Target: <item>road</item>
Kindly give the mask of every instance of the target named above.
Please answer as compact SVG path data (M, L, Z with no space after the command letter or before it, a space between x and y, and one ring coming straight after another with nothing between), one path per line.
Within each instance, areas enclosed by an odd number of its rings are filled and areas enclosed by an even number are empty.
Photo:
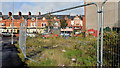
M0 48L0 65L1 63L0 68L2 64L2 66L3 68L7 66L9 67L10 66L20 66L18 67L22 66L20 67L24 68L22 67L26 68L27 66L24 62L23 63L17 54L18 53L17 48L13 45L9 44L11 43L11 37L0 37L1 38L0 41L0 45L1 43ZM16 37L14 37L14 44L17 43L18 38Z

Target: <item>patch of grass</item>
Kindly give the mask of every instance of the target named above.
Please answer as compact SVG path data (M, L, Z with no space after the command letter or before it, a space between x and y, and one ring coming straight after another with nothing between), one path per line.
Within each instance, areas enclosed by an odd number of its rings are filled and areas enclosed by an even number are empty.
M81 65L85 66L89 65L90 66L98 64L96 62L96 38L92 37L90 38L74 37L76 38L70 37L68 39L60 38L62 37L54 38L50 38L44 39L40 37L35 37L37 38L28 38L27 41L27 56L34 55L28 58L32 58L32 59L37 61L40 63L37 63L33 61L30 60L26 61L25 61L28 65L29 66L63 66L61 65L70 66L83 66ZM76 62L71 61L72 58L75 58L76 60ZM63 50L67 51L65 52L61 51ZM42 52L39 52L40 51Z

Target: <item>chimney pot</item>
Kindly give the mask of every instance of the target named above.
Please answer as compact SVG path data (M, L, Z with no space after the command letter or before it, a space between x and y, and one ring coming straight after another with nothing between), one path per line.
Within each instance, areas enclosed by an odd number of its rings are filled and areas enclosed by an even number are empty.
M12 13L10 12L8 12L8 16L12 16Z
M41 12L39 12L39 15L41 15Z
M23 14L20 12L17 14L20 16Z
M28 12L29 17L31 14L31 12Z
M2 15L2 12L0 12L0 15Z

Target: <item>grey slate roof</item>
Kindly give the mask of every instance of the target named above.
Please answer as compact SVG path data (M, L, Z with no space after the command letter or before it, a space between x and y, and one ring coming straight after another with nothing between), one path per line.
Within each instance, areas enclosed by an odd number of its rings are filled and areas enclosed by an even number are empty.
M7 15L3 15L2 18L4 19L8 19L11 18Z
M13 18L16 19L21 19L22 16L16 15L14 15Z
M54 19L52 18L55 17L58 19L63 19L65 17L63 16L67 16L69 19L73 20L75 16L65 15L54 15L50 15L51 18L50 19ZM25 15L20 16L18 15L14 15L14 17L13 15L14 19L20 19L22 16L26 19L30 19L32 18L36 19L36 15L29 15L31 16ZM38 19L42 19L44 17L47 19L49 19L48 16L46 15L38 15L38 17L37 15ZM7 15L2 15L2 18L4 19L8 19L11 18ZM81 17L85 17L85 15L81 15L83 16L79 16L82 20L83 18Z

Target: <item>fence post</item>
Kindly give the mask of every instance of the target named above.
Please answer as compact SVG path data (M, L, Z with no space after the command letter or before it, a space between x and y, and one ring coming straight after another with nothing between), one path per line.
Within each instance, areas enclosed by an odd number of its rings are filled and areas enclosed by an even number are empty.
M100 61L99 58L99 17L100 11L99 10L99 6L97 6L97 68L99 68Z
M103 11L104 4L105 4L107 0L105 0L102 4L101 9L101 13L102 11L101 16L101 68L102 68L103 64L103 25L104 19L103 15L105 15L103 13L104 9Z
M26 42L27 30L27 19L25 19L25 58L27 58L26 53L26 43L28 42Z

